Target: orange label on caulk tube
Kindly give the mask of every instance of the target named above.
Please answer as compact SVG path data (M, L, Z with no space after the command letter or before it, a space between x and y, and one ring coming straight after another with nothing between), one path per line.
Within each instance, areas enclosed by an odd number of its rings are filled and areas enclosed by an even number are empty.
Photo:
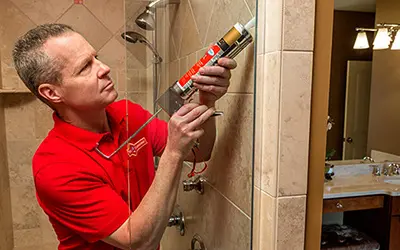
M199 71L201 67L207 66L214 65L215 62L220 58L224 51L221 48L218 44L216 44L211 47L201 59L188 71L185 74L178 82L178 85L184 93L191 89L193 84L193 82L191 79L192 76L198 74Z

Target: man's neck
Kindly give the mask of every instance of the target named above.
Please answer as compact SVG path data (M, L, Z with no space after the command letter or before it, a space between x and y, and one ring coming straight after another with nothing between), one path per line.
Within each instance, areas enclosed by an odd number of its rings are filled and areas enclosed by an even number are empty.
M61 110L58 114L64 121L77 127L90 131L98 133L103 133L111 131L107 116L105 109L95 111L87 112L81 112L74 110L68 109L64 109L66 110Z

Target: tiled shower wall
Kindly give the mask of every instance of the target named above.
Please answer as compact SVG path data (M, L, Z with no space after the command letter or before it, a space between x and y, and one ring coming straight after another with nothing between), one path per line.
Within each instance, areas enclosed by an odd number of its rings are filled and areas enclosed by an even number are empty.
M306 201L309 142L310 110L312 74L315 7L315 0L258 0L259 26L259 40L257 58L257 77L255 155L255 191L255 226L254 249L270 250L299 250L304 249Z
M2 143L0 145L0 247L7 249L12 249L13 243L12 216L11 218L10 190L9 177L8 170L6 144L2 142L6 141L5 128L4 113L3 106L4 98L0 94L0 140ZM0 86L1 84L1 71L0 73Z
M147 90L147 86L153 87L149 83L152 70L151 55L143 44L125 44L120 35L125 30L125 24L128 30L133 26L133 18L137 16L147 2L135 0L130 1L118 0L84 0L82 4L74 4L74 0L39 0L35 1L17 0L0 0L0 34L1 70L2 89L11 89L21 92L27 92L23 83L19 80L13 67L11 56L11 50L16 39L29 29L44 23L55 22L69 24L86 38L98 52L100 59L111 67L111 75L118 88L121 98L127 97L147 106L152 100L147 96L153 92ZM11 250L13 244L16 249L56 249L56 237L46 217L37 204L35 196L31 168L31 158L36 149L53 125L51 110L37 100L30 93L9 93L0 95L0 139L3 143L0 149L0 217L0 249ZM14 240L8 240L13 234ZM7 238L9 244L3 243ZM135 30L145 35L143 31Z
M251 217L252 160L254 81L254 44L237 56L238 67L232 71L231 85L228 93L217 102L217 109L224 112L223 116L215 118L217 122L217 139L211 159L208 163L208 168L204 174L207 181L204 194L200 195L195 192L184 192L180 185L177 203L186 216L187 228L185 236L181 237L175 228L168 228L162 242L162 250L189 249L193 235L197 233L203 238L206 248L215 250L236 249L241 250L250 249ZM171 5L166 9L159 9L157 24L165 28L159 28L158 38L160 42L158 48L166 59L162 69L163 74L162 91L179 79L199 59L204 55L209 45L217 41L237 22L244 24L255 16L255 0L232 0L228 1L202 0L181 0L179 6ZM189 166L182 172L181 181L188 179L187 175L190 170ZM204 166L200 164L196 167L200 169Z

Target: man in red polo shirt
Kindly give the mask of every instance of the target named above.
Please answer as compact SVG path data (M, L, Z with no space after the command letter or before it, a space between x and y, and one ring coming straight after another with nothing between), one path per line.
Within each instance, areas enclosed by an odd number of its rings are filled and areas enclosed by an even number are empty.
M200 75L193 78L199 91L200 104L191 103L184 106L173 115L168 123L157 119L153 120L120 151L109 159L101 156L97 150L110 155L152 115L140 106L129 101L114 102L118 96L113 82L109 75L110 69L97 58L96 52L90 44L70 27L62 24L46 24L32 29L17 41L13 53L14 64L20 77L29 89L41 100L53 109L54 127L39 147L33 158L33 171L38 202L48 216L60 241L59 249L93 249L100 250L123 249L135 249L152 250L157 249L175 203L183 160L193 160L193 155L189 154L196 139L200 140L199 152L196 156L198 161L209 160L215 139L215 122L212 116L216 100L225 94L229 85L230 70L236 67L235 61L230 59L220 59L217 66L203 68ZM154 169L153 156L161 156L156 175Z

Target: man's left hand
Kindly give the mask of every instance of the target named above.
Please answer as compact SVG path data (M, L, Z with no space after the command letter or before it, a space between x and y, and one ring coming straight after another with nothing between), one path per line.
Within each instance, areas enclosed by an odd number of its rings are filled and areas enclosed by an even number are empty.
M194 81L194 87L199 88L199 93L200 103L206 105L210 107L215 105L216 100L220 99L227 91L230 84L231 70L237 67L237 64L235 60L227 58L220 58L217 65L213 66L205 66L199 70L199 75L192 76L192 80Z

